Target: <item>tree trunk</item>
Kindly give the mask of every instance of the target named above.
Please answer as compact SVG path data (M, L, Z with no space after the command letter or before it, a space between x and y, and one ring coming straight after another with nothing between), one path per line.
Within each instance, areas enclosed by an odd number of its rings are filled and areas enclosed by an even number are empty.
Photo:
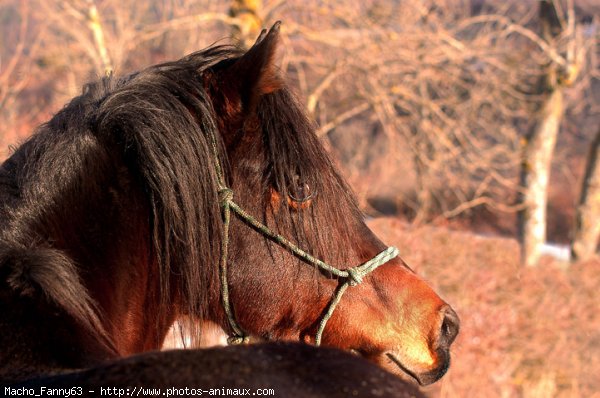
M413 145L415 149L413 157L416 174L417 196L417 203L418 207L414 218L412 222L415 226L425 224L431 221L434 210L434 194L430 174L431 165L426 162L432 162L435 157L435 150L432 144L429 140L427 128L431 126L431 112L424 106L419 106L419 118L420 122L416 128L411 129ZM429 99L429 92L426 81L422 81L419 85L419 93L421 97Z
M412 223L417 226L420 225L425 224L431 221L433 213L433 205L434 199L432 193L432 189L431 184L428 183L428 168L418 154L413 155L416 178L417 193L416 191L417 206Z
M587 160L584 178L576 216L574 236L571 245L571 257L572 261L585 260L595 255L600 235L600 133L599 129L591 145Z
M521 262L527 266L536 266L541 255L541 250L546 238L546 221L547 193L552 157L563 114L563 88L560 82L558 65L549 65L545 76L540 79L539 88L539 94L546 96L537 115L537 122L523 143L523 155L521 169L521 191L520 198L524 208L519 213L519 235L521 246ZM540 20L543 39L550 44L561 32L561 25L553 4L548 0L541 0L540 5Z
M521 198L524 208L520 213L521 260L525 266L536 266L541 255L541 250L546 238L546 221L547 193L552 157L563 113L563 93L561 87L556 87L545 101L539 115L539 120L529 137L525 142L521 174L521 185L523 190Z
M113 71L113 66L108 51L105 40L104 30L101 22L99 13L94 0L86 0L86 2L89 7L87 16L89 29L92 31L102 69L103 72L108 75Z
M263 28L263 23L261 15L262 9L263 9L262 0L233 0L230 10L230 16L238 19L239 23L233 27L233 35L236 42L242 47L246 49L251 47Z

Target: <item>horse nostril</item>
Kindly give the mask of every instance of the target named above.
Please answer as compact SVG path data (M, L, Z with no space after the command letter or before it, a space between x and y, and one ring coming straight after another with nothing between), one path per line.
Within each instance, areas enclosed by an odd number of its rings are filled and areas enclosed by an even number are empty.
M446 307L444 310L444 316L441 327L440 342L440 346L445 348L449 348L452 343L455 339L459 332L459 328L460 322L458 316L452 308Z

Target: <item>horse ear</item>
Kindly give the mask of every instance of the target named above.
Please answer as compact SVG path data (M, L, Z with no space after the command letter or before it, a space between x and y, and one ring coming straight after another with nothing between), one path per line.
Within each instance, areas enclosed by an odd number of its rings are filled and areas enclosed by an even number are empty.
M282 84L275 62L275 57L279 39L280 22L278 21L273 25L269 31L263 30L252 47L232 65L226 71L226 78L233 86L239 94L241 108L243 112L248 112L253 110L258 100L262 95L270 93L280 88Z

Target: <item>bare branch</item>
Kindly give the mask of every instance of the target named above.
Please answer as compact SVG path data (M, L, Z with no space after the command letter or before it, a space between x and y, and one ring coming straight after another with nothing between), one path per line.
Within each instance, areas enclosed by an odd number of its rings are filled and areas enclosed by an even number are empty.
M320 137L324 136L332 130L345 122L350 119L357 116L362 113L370 109L371 105L368 103L363 103L339 114L332 120L326 124L320 127L317 131L317 135Z

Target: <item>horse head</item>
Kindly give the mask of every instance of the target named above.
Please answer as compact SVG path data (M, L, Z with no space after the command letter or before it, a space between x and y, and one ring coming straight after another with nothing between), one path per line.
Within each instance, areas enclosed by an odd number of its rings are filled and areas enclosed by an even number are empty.
M280 75L275 62L279 24L264 33L245 54L216 64L202 78L214 108L219 132L219 148L223 148L223 174L234 203L255 220L232 215L227 263L229 295L234 319L233 326L219 304L210 316L231 333L245 333L269 340L299 340L331 346L353 351L397 373L407 373L424 385L440 378L449 367L449 349L458 332L459 322L456 313L418 276L398 257L390 259L356 281L348 279L356 275L339 274L318 266L317 262L343 270L351 270L385 252L386 247L366 225L351 192L320 144L314 126ZM312 261L294 249L310 252ZM221 167L219 157L215 155L215 167ZM332 300L338 301L330 313Z

